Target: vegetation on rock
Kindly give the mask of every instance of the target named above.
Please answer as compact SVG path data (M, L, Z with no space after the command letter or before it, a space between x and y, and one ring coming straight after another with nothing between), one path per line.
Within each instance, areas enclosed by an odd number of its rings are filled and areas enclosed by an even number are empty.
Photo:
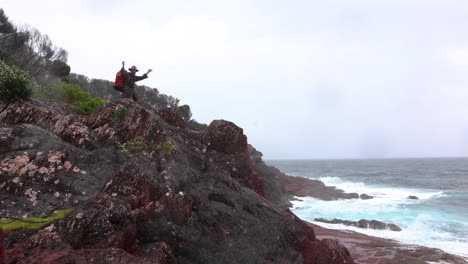
M95 109L106 104L106 101L96 97L91 97L89 93L84 91L77 86L69 83L62 82L55 85L51 85L43 86L37 89L35 93L35 97L42 99L53 99L65 102L73 106L73 110L79 114L88 115L92 113Z
M145 152L151 155L155 154L160 153L165 157L169 157L174 151L174 145L170 142L165 142L154 145L146 143L142 137L138 137L133 140L120 145L120 149L122 153L127 154L134 154L138 153Z
M34 88L36 85L32 78L25 72L14 65L10 65L5 62L0 60L0 100L4 102L10 102L15 101L21 99L26 99L30 97Z
M32 27L26 26L17 27L10 22L4 11L0 7L0 59L10 62L26 72L41 84L53 81L69 74L71 68L66 64L68 55L67 51L54 45L47 35Z
M120 108L113 110L112 111L111 115L113 120L116 121L122 121L124 119L128 112L128 108L124 106L121 106Z
M60 210L55 211L55 215L50 216L42 218L43 217L27 217L23 219L8 219L8 218L0 220L0 229L7 231L11 231L19 229L36 229L48 224L52 222L63 218L73 211L72 209L66 209Z

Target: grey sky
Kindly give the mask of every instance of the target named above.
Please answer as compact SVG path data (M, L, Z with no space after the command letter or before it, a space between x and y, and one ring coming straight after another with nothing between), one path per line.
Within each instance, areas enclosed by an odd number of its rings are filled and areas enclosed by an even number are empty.
M227 1L211 0L189 1L96 1L86 0L70 1L48 0L38 1L0 0L0 5L14 23L32 25L50 36L53 42L69 51L69 63L74 71L92 78L113 79L123 60L142 69L153 68L154 72L142 83L181 99L182 103L190 105L195 119L207 123L220 118L233 121L244 129L251 144L264 153L265 158L368 158L393 157L468 156L468 2L463 0L361 0L301 1L249 0Z

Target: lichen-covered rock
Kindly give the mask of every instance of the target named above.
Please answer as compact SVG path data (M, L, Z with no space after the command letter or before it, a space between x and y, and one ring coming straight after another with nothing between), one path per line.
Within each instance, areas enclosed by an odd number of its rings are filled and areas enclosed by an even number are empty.
M233 123L228 121L222 120L213 120L210 124L204 131L203 139L204 143L208 145L208 147L217 151L227 154L232 154L247 151L247 137L243 133L243 129L237 126Z
M155 144L166 141L165 126L164 121L155 113L135 103L129 99L123 99L113 102L102 108L98 109L87 119L87 123L90 128L97 133L99 140L112 144L119 141L123 143L139 138L143 138L146 142Z
M176 109L172 108L165 108L158 110L156 113L164 120L169 124L176 127L180 128L184 128L188 127L186 122L183 118L177 111Z
M0 124L6 124L10 125L21 124L32 124L50 131L62 139L79 147L85 146L89 147L93 147L92 138L86 125L84 125L79 116L72 113L66 108L56 103L52 102L47 103L39 101L20 101L7 105L0 114Z
M208 151L206 157L206 168L211 169L216 169L220 167L225 168L227 167L231 176L244 186L252 189L262 196L265 196L265 190L262 178L258 175L250 155L247 143L247 137L243 134L243 130L231 122L223 120L214 120L205 130L202 137L202 142L214 151ZM226 154L228 155L220 155L220 153Z
M0 113L0 209L3 216L20 219L26 216L47 216L56 209L74 209L69 215L38 230L16 230L6 235L4 263L273 263L324 263L319 261L345 255L339 245L329 242L321 244L316 238L312 229L288 210L278 206L282 194L266 194L279 190L278 178L268 178L274 174L248 146L243 130L231 122L220 120L214 121L203 131L191 130L172 109L156 112L130 100L123 99L104 106L88 117L78 116L56 103L47 104L39 101L25 101L0 107L5 110Z

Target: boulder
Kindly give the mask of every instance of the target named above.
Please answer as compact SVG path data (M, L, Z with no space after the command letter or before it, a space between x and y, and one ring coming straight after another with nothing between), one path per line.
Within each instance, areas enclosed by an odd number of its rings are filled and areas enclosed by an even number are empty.
M360 198L364 200L372 199L375 197L366 194L362 194L361 193Z
M358 199L360 197L358 193L343 193L342 198L347 199Z
M159 110L155 113L158 115L169 124L176 127L181 128L185 128L187 127L187 123L184 119L175 108L164 108Z
M323 218L315 218L314 220L318 222L328 223L333 224L343 224L347 226L355 226L358 224L356 223L358 222L354 221L343 220L335 218L332 220L327 220Z
M247 137L243 133L243 129L242 129L233 123L225 120L213 120L210 124L205 130L203 136L203 142L210 148L223 153L228 154L232 154L247 151Z
M280 172L276 168L272 168L279 176L281 182L283 186L285 192L290 195L303 197L307 196L312 197L323 200L353 199L359 198L359 194L355 193L346 193L342 190L331 186L327 186L322 182L318 180L315 180L302 177L290 176Z
M231 122L223 120L215 120L204 130L201 141L207 146L205 159L205 169L210 170L215 170L220 167L229 167L229 172L232 177L237 180L240 184L253 190L262 196L265 196L265 187L262 179L255 169L254 162L251 158L248 147L247 141L247 137L243 134L243 130ZM227 156L222 154L227 154Z
M342 224L348 226L353 226L361 228L380 229L388 229L394 231L401 231L401 228L396 225L391 223L389 224L380 221L374 220L370 220L362 219L356 222L357 221L352 221L337 219L329 220L321 218L315 218L314 220L318 222L321 222L333 224Z
M304 247L304 263L325 264L333 264L354 263L354 262L348 250L341 244L337 240L331 239L323 239L319 241L312 241L306 240Z
M357 227L363 228L380 229L389 229L393 231L401 231L401 228L394 224L388 224L380 221L374 220L370 220L362 219L357 222Z

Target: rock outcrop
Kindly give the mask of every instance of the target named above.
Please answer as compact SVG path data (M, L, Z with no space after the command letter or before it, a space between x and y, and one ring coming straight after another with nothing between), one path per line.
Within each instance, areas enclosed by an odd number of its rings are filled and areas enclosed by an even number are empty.
M285 192L290 195L303 197L307 196L312 197L323 200L353 199L357 199L360 198L360 195L356 193L347 193L340 189L338 189L332 186L327 186L322 182L318 180L314 180L302 177L289 176L283 173L275 168L271 168L279 177L284 187Z
M394 231L401 231L401 228L396 225L392 223L385 223L380 221L374 220L370 220L362 219L358 221L351 221L338 219L328 220L321 218L315 218L315 221L320 222L334 224L342 224L348 226L353 226L361 228L386 230L384 229L386 229Z
M58 209L74 209L67 217L35 230L18 230L0 233L4 247L0 247L0 263L260 263L354 263L347 248L332 239L317 240L311 226L299 219L283 206L287 203L277 172L264 164L259 153L249 146L242 129L230 122L222 120L213 121L208 127L190 125L175 111L166 109L155 112L129 100L124 99L106 105L88 117L78 116L61 104L31 100L0 106L0 178L1 218L21 219L26 216L48 216Z
M337 239L346 246L349 250L356 263L373 264L419 263L417 264L430 263L443 263L464 264L468 263L466 260L461 257L446 253L438 249L412 245L404 245L395 241L366 235L351 231L342 231L324 228L313 224L308 224L313 227L316 236L322 240L327 239Z
M373 199L374 197L370 195L365 194L361 194L360 197L361 199L366 200Z

